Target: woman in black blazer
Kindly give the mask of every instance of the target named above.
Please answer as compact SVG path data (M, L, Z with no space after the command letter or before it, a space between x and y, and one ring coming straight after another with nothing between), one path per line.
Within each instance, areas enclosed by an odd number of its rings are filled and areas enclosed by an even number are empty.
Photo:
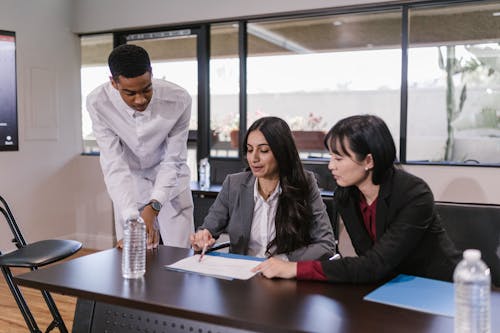
M325 280L332 282L341 282L364 283L381 281L400 273L451 281L454 268L460 259L460 255L447 235L440 222L434 203L433 193L423 180L395 167L396 151L393 139L388 128L382 119L372 115L351 116L340 121L330 130L325 139L325 144L332 156L328 166L338 186L333 197L358 257L347 257L336 260L287 262L271 259L254 268L267 277Z

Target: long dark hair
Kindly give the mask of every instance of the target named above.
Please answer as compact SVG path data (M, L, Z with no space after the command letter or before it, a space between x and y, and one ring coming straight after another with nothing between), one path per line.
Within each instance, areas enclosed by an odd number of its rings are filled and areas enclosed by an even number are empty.
M269 250L276 244L276 253L288 253L305 246L311 242L310 229L313 216L312 209L309 204L310 187L308 182L289 126L283 119L276 117L265 117L257 120L252 124L248 130L244 139L243 151L246 156L247 150L247 141L249 133L256 130L261 131L267 141L272 152L278 164L281 192L279 196L275 220L276 236L267 246L266 253L269 255L274 255Z
M376 185L381 184L387 174L393 170L396 159L396 150L393 138L385 122L377 116L373 115L357 115L342 119L331 128L325 137L325 146L329 151L342 156L348 156L357 161L362 161L368 154L372 155L374 164L372 176L372 182ZM346 191L339 186L334 195L341 200ZM347 143L355 156L350 156L346 148Z

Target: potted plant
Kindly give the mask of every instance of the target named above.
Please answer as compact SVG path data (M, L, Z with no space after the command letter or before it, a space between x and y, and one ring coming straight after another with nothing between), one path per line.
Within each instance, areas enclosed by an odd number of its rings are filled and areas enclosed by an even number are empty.
M239 129L232 129L230 132L230 138L231 148L239 148Z
M239 115L235 113L228 113L218 119L212 119L211 127L213 134L217 137L217 141L222 142L231 142L231 148L238 148L238 141Z
M226 133L225 135L229 137L230 143L231 148L239 148L239 114L233 113L227 116L222 126L223 130L222 131ZM267 114L259 110L258 110L249 116L247 121L249 125L259 118L267 116Z
M324 141L325 133L323 129L326 125L321 116L318 116L311 112L310 112L307 118L300 116L292 118L288 122L292 130L292 134L294 138L298 150L310 151L311 150L324 150Z
M307 117L299 116L294 117L287 120L290 127L297 146L298 150L306 151L323 150L324 148L323 142L324 142L325 133L324 129L326 125L321 116L318 116L311 112ZM219 126L219 131L229 138L231 148L239 148L239 116L234 114L224 121L222 126ZM261 112L257 112L254 120L266 115Z

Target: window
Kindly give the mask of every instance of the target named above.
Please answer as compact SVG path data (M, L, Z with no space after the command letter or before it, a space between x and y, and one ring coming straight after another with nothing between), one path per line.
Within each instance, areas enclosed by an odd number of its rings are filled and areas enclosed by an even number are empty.
M210 101L211 139L211 157L238 157L238 143L235 137L237 138L239 126L239 97L240 89L239 60L238 27L238 23L229 23L212 25L210 31Z
M191 133L197 130L198 120L198 72L197 49L197 35L192 33L191 29L179 29L181 30L161 31L146 33L129 34L125 36L127 43L134 44L143 47L148 53L150 57L153 73L153 77L169 81L174 83L186 89L192 98L191 117L189 129ZM187 163L193 176L197 174L197 149L195 141L188 141L188 150Z
M451 5L427 8L417 8L409 10L408 103L408 132L407 161L420 161L454 163L495 164L500 163L500 129L499 124L500 110L498 106L500 101L500 4L482 3L472 3L465 5Z
M170 32L157 32L146 35L142 34L131 34L126 36L129 42L145 48L149 53L153 69L153 76L171 81L185 88L192 97L192 113L190 125L190 130L197 131L197 85L196 35L191 34L189 29ZM92 132L92 124L85 105L87 96L93 89L109 80L109 71L107 59L113 48L113 34L102 34L104 35L82 36L81 41L82 63L81 75L82 85L82 129L85 154L98 154L99 150ZM196 160L196 142L188 142L188 165L192 173L196 174L197 167Z
M317 18L308 18L254 22L248 23L248 54L247 67L248 87L247 92L248 98L247 122L249 126L256 118L268 115L278 116L286 120L291 127L302 158L325 157L326 153L323 144L324 134L335 122L348 115L370 113L379 115L387 122L395 138L399 137L400 92L401 74L401 48L400 43L401 11L391 11L382 13L371 13L325 16Z
M191 138L198 137L189 143L191 169L195 175L196 160L207 155L217 164L211 170L216 182L221 182L227 173L241 170L243 157L239 153L240 127L249 126L258 118L267 115L278 116L288 121L305 164L322 164L327 156L322 144L324 133L341 118L357 114L375 114L387 121L403 163L426 163L496 165L500 164L500 108L500 1L418 1L398 5L386 4L356 6L351 13L346 6L339 12L322 10L316 13L254 18L247 20L203 24L197 42L189 36L173 36L168 42L162 38L140 38L141 31L133 41L146 47L153 55L155 67L166 61L170 67L164 74L154 69L155 76L162 76L187 88L193 95ZM112 34L82 37L82 95L87 85L95 86L101 82L90 82L87 72L100 63L103 68L112 45ZM84 130L85 152L94 152L95 148L84 111ZM159 45L169 43L168 48Z
M83 152L86 154L97 154L99 151L95 138L92 131L92 125L90 117L86 109L86 99L89 93L98 86L108 81L110 75L107 63L107 59L109 54L113 48L113 38L112 34L103 34L99 35L82 36L80 41L81 45L81 80L82 122Z

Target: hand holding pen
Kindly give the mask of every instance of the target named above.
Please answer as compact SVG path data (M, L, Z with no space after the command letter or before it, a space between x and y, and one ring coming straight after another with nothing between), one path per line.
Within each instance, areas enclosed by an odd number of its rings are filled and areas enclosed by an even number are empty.
M209 231L205 229L203 229L198 231L190 236L190 240L192 248L197 252L202 251L203 256L209 248L215 243L215 239L214 239Z
M198 262L201 262L207 250L207 246L208 248L207 244L205 244L202 249L202 251L199 258Z

